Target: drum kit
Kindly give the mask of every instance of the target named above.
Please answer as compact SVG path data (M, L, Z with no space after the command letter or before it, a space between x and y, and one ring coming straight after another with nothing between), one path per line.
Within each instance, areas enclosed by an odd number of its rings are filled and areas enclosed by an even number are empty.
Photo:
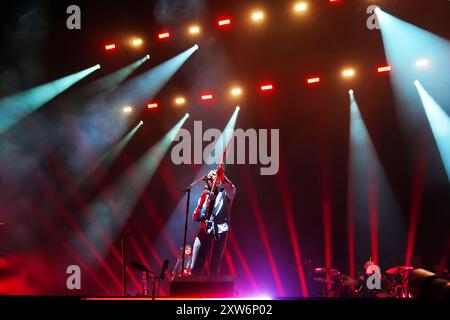
M386 284L389 292L393 297L398 298L413 298L409 290L409 280L411 272L414 268L410 266L398 266L388 269L386 272Z
M386 270L385 274L381 275L381 290L370 291L366 286L366 282L368 275L362 276L358 279L342 274L337 269L321 267L315 268L312 272L313 280L318 283L321 289L321 295L327 298L378 297L401 298L413 298L409 290L409 279L413 267L409 266L397 266Z

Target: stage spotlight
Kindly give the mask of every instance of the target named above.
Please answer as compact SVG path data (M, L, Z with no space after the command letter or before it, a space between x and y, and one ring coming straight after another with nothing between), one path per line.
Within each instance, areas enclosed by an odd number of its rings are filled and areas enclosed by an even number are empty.
M163 110L165 106L157 98L159 93L177 72L192 55L195 51L193 46L182 52L123 83L124 77L128 78L131 71L135 70L143 62L139 60L132 66L126 66L127 72L121 71L119 76L114 76L112 81L107 81L102 83L106 90L114 89L114 91L106 97L100 96L101 100L94 100L87 105L86 109L80 116L79 123L80 131L85 133L83 140L86 144L85 146L93 150L92 157L99 155L111 145L120 139L129 126L131 120L139 113L143 110L151 116L157 116L158 112ZM88 162L80 161L70 165L71 174L74 175L86 166ZM127 115L123 114L122 110L125 105L133 106L134 110L131 114ZM60 90L64 89L59 82L51 85L52 90ZM148 104L155 102L160 104L158 108L152 109L148 109ZM2 105L0 99L0 117L4 116ZM65 86L71 84L66 79L63 84ZM78 141L72 143L74 147L78 147ZM105 123L114 124L111 126L104 126ZM0 121L0 133L2 124L5 121ZM152 35L156 38L156 33ZM143 59L146 54L142 54ZM115 78L120 78L118 82ZM13 109L18 109L15 105ZM39 94L38 97L44 96ZM14 114L18 111L14 110Z
M218 22L217 23L219 27L222 27L227 26L231 24L231 20L230 18L227 18L223 19L218 20Z
M347 68L342 71L342 76L345 78L352 78L354 77L356 73L354 69L352 68Z
M190 35L196 35L200 34L201 30L199 26L197 25L191 25L188 30Z
M251 13L251 20L255 23L262 23L264 21L265 17L265 16L264 12L260 10L256 10Z
M274 90L274 86L271 84L263 84L265 85L261 85L260 88L261 92L268 92Z
M122 152L137 132L143 125L143 121L141 121L116 143L114 144L105 151L103 153L99 158L94 159L90 162L90 166L87 171L83 172L83 174L79 174L78 177L81 178L80 183L76 183L79 186L83 185L87 178L91 177L94 172L96 173L96 177L97 181L101 181L105 176L112 165L117 158Z
M169 36L171 36L169 32L166 32L158 34L158 38L161 39L166 39L171 37Z
M232 88L231 88L230 92L231 96L236 97L241 96L242 94L242 88L238 87L234 87Z
M189 118L190 116L190 114L188 113L186 113L185 118Z
M111 51L115 49L116 49L116 44L112 43L107 44L105 46L105 50L107 51Z
M193 48L195 51L199 49L199 47L196 43L193 47Z
M147 105L148 110L149 109L153 109L158 108L158 103L151 103Z
M354 93L354 92L351 88L349 91L350 96L351 95L355 94Z
M416 61L416 67L421 68L425 68L429 65L429 61L426 59L420 59Z
M236 108L237 111L240 111L240 107L238 105Z
M177 96L174 100L175 105L180 106L181 106L185 105L186 101L186 99L184 97L180 96L178 98Z
M142 46L143 44L143 40L140 38L135 38L131 39L131 42L130 42L132 46L137 48Z
M299 14L306 12L308 8L308 3L304 1L298 1L300 2L295 2L293 8L294 13Z
M124 106L122 110L124 112L122 113L128 114L132 112L133 111L133 107L129 106Z
M150 59L150 55L146 55L145 59L148 60Z
M16 125L25 117L34 112L38 109L46 105L50 101L68 89L100 68L99 64L91 67L45 84L8 96L0 98L0 135L7 130Z
M386 66L382 67L379 67L378 69L378 73L390 72L392 69L392 67L390 66Z
M230 141L235 139L234 131L238 112L233 112L232 116L220 135L212 137L214 141L209 144L208 148L211 147L210 152L205 152L205 161L199 160L200 167L195 169L195 178L201 179L205 173L217 167L217 163L220 163L225 147L234 144ZM173 255L171 246L166 235L174 235L168 239L173 239L173 243L183 243L183 230L182 225L180 222L180 212L185 211L186 199L182 198L176 205L172 212L165 221L165 224L159 234L152 243L152 247L155 248L155 251L163 253L163 256ZM180 144L180 138L184 140L189 138L185 136L190 132L187 130L183 130L183 135L175 136L176 140ZM236 153L236 149L230 146L229 158L231 158L232 152ZM191 191L195 192L195 196L200 196L199 189L195 188ZM200 153L201 159L204 155ZM172 151L172 155L176 147ZM195 159L193 163L197 163Z
M450 181L450 133L450 118L445 109L440 106L436 101L426 90L417 79L414 83L418 91L424 109L434 137L445 169L447 173L448 180Z
M204 94L201 96L201 100L206 101L212 101L213 99L213 95L211 94Z
M319 83L320 81L320 77L311 77L313 78L308 78L307 81L308 84L312 84Z
M119 177L105 187L89 202L84 210L92 214L92 220L99 222L99 226L113 239L117 237L127 222L130 215L154 176L157 170L186 120L187 116L185 115L157 142L150 148L127 169L122 172ZM86 226L86 232L87 240L93 243L96 249L100 255L106 254L109 247L105 241L102 242L98 232L92 232L91 226ZM114 206L113 214L109 215L105 218L106 211L112 203Z

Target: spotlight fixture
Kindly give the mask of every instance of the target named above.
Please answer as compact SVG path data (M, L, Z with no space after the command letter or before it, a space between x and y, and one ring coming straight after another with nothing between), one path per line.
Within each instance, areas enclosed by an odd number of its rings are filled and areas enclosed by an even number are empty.
M261 93L262 92L268 92L274 90L274 85L270 84L264 84L260 86Z
M132 38L130 42L133 47L137 48L142 46L143 44L143 40L140 38Z
M294 13L296 13L298 14L306 12L308 9L308 3L305 1L297 1L299 2L295 2L293 8Z
M105 45L105 49L106 51L110 51L116 49L116 44L114 43L110 43Z
M213 95L208 93L209 94L204 94L201 96L201 100L206 102L208 101L212 101L213 99Z
M199 26L197 25L192 25L190 26L188 31L190 35L196 35L200 34L201 30Z
M416 61L416 67L421 68L425 68L429 65L429 61L426 59L420 59Z
M313 78L308 78L307 81L308 84L312 84L319 83L320 81L320 77L311 77Z
M133 111L133 107L131 106L124 106L122 110L124 112L122 113L128 114L132 112Z
M342 71L342 76L345 78L352 78L354 77L356 73L354 69L352 68L347 68Z
M240 87L235 87L231 88L230 92L231 96L238 97L236 96L241 96L242 94L242 88Z
M390 66L382 66L384 67L380 67L377 69L379 74L380 73L388 72L392 71L392 67Z
M153 109L158 108L158 103L149 103L147 106L148 109Z
M184 97L180 96L178 98L177 96L174 100L175 105L180 106L185 105L186 101L186 99Z
M256 23L260 23L264 21L265 16L264 12L260 10L256 10L251 13L251 20Z
M231 24L231 19L229 18L224 18L219 20L218 19L217 23L219 27L222 27L227 26Z
M169 36L171 36L169 32L162 32L164 33L159 33L158 36L159 39L166 39L171 37Z

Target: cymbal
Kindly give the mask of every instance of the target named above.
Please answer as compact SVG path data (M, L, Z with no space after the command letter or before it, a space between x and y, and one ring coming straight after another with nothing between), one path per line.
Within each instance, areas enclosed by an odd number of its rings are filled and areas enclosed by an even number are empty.
M395 266L397 267L393 267L387 270L386 271L387 274L392 274L390 275L397 274L407 272L413 270L413 267L409 266Z
M338 270L330 268L320 267L314 269L314 273L319 274L331 275L336 276L340 274L340 272Z
M150 273L154 273L154 272L150 270L145 266L137 262L132 262L131 265L135 268L141 271Z

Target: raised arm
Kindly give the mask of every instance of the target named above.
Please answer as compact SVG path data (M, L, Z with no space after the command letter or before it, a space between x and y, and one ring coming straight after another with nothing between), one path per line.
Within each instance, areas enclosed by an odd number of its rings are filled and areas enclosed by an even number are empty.
M196 208L193 213L193 220L198 222L202 221L205 217L205 210L204 205L208 197L209 193L206 189L205 191L203 191L200 197Z
M235 196L236 190L236 189L232 182L226 177L224 173L224 169L220 167L218 167L217 171L217 175L220 181L225 189L226 194L230 201L233 201Z

